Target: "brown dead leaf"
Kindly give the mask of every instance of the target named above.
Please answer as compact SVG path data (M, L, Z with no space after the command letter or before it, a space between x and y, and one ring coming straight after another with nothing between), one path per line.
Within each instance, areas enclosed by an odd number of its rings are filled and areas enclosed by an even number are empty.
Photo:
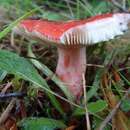
M20 107L21 118L23 118L27 117L26 109L24 103L25 102L21 99L20 101L19 99Z
M73 130L77 127L73 125L71 126L70 126L64 130Z
M120 75L118 74L116 70L113 69L112 71L114 76L115 81L117 82L121 81Z
M0 128L0 130L6 130L6 128L5 127L1 125Z
M19 130L17 128L16 121L13 117L9 117L5 123L5 126L6 130Z
M109 73L105 74L104 74L102 78L101 88L103 93L103 95L105 99L108 103L110 110L110 111L114 109L119 101L118 102L117 95L114 94L111 88L111 85L110 85L112 81L111 80L111 79L107 77L109 77ZM126 128L129 129L128 127L129 127L127 123L128 123L128 120L126 116L123 111L120 110L122 109L118 109L115 115L112 119L112 129L117 130L126 130ZM116 71L112 72L114 73L114 77L116 81L119 81L120 79L120 77Z

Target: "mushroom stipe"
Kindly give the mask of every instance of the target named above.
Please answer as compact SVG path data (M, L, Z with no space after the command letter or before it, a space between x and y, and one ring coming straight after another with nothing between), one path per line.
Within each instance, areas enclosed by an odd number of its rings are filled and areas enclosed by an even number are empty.
M81 96L83 91L82 78L82 74L85 73L86 67L86 46L113 39L117 36L123 35L126 30L127 32L128 26L129 21L130 23L130 14L128 13L116 13L114 14L104 14L95 16L87 19L81 20L66 21L66 22L61 21L57 21L39 20L24 20L19 23L13 30L16 33L33 39L42 41L45 44L49 44L54 45L58 47L58 56L59 56L57 65L56 72L59 77L67 86L69 90L75 97L75 99L79 100Z

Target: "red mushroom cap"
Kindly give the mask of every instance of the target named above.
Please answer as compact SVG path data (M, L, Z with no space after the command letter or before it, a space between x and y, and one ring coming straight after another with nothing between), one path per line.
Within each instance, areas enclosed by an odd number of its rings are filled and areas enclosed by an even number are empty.
M105 41L112 39L116 36L118 35L122 35L124 30L122 30L120 22L121 24L121 21L123 25L126 25L128 23L125 21L123 21L123 17L119 20L118 16L119 14L103 14L104 15L99 15L83 20L76 20L64 22L60 21L54 22L56 21L40 20L23 20L14 30L21 34L21 33L27 35L27 36L42 40L46 42L61 44L93 44L98 42ZM123 15L124 16L126 14L121 14L120 13L121 17Z

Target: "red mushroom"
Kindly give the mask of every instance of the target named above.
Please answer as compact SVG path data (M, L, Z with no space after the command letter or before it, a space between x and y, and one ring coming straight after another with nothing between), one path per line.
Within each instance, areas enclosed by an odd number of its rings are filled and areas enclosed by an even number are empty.
M116 14L105 14L92 17L87 19L81 20L77 20L64 22L58 21L59 22L54 21L42 20L23 20L19 25L14 28L14 31L19 34L24 35L31 38L40 40L44 43L52 44L58 47L58 56L59 54L58 64L56 69L56 73L59 77L68 87L68 88L75 97L75 98L79 98L82 94L82 73L85 73L86 67L86 47L84 46L95 44L99 42L106 41L112 39L116 36L124 34L122 33L127 30L127 25L130 20L130 14L124 13L118 13Z

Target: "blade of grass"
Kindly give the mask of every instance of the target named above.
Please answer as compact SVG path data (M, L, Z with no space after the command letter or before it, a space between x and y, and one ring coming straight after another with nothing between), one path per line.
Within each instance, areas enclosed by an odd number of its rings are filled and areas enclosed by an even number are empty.
M83 1L79 1L81 6L83 7L87 14L90 14L88 15L92 16L96 15L93 8L92 9L91 3L90 5L87 1L81 0Z
M6 71L0 69L0 82L6 77L7 73Z
M130 86L130 81L128 81L128 80L123 74L122 75L120 71L119 73L120 75L125 82Z
M26 18L31 15L39 9L36 8L34 9L33 9L30 11L26 13L22 16L13 22L7 27L2 31L0 33L0 40L8 34L6 33L9 33L13 27L17 25L20 21Z
M80 7L79 0L76 0L77 4L75 5L77 5L76 9L77 15L76 13L76 18L79 19L80 17Z

